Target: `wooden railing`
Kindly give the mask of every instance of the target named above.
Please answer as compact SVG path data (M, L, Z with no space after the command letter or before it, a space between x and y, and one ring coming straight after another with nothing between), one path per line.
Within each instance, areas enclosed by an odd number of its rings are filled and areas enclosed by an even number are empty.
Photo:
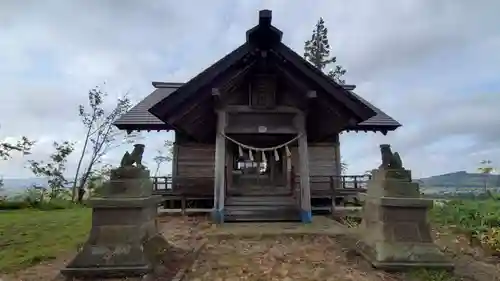
M175 177L167 176L165 177L151 177L155 193L168 194L184 194L188 193L194 195L206 195L213 194L214 177ZM338 190L366 190L367 181L370 179L371 175L339 175L337 176L310 176L310 185L321 184L329 187L323 189ZM300 178L296 176L292 176L292 184L297 187L300 185Z
M174 177L168 176L166 177L151 177L153 184L153 191L155 194L174 195L183 195L204 196L213 195L214 177L180 177L178 176Z
M214 177L151 177L153 184L154 194L163 195L165 200L162 204L165 210L178 211L183 214L187 212L208 212L213 208L214 184ZM311 199L318 198L322 200L328 197L331 201L341 198L366 191L366 185L371 176L368 175L343 175L339 176L314 176L310 177L311 189ZM291 182L293 190L296 192L300 190L300 179L297 177L292 177ZM300 200L300 195L295 193L297 200ZM313 206L314 209L319 207ZM319 208L326 208L320 206Z

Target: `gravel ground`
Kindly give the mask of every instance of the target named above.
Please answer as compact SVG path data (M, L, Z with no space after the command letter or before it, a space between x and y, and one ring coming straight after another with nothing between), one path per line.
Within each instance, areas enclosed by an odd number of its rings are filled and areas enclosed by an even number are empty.
M284 280L289 281L293 280L310 281L316 280L327 281L354 281L403 280L400 276L374 270L351 251L342 247L336 240L326 237L281 237L276 238L248 239L233 239L218 241L214 239L208 242L202 253L185 280L194 281L231 281L244 280L259 281Z

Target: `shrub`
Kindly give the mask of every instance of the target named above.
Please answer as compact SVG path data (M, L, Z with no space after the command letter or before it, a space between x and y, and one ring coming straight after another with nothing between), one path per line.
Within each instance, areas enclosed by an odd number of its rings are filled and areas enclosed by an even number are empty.
M3 200L1 201L0 202L0 210L14 210L30 208L31 207L29 203L25 201L17 201Z
M452 200L447 202L441 206L435 206L430 213L430 217L433 222L443 225L449 226L466 235L471 239L471 243L475 239L479 240L483 246L485 246L490 250L500 253L500 201L495 198L490 198L485 200Z

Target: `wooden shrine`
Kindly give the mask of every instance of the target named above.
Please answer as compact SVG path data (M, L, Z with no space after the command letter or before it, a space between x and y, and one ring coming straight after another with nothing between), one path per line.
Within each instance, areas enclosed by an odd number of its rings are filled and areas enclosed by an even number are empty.
M311 219L311 203L315 196L334 201L333 190L338 193L341 185L339 134L344 131L372 131L386 134L402 125L353 92L355 87L337 84L281 42L283 33L271 24L271 11L264 10L259 12L259 23L246 32L246 42L186 83L174 83L154 82L155 90L114 124L120 129L129 131L140 130L174 130L175 134L171 193L210 198L213 203L211 207L214 219L219 222L249 219L286 220L301 220L308 223Z

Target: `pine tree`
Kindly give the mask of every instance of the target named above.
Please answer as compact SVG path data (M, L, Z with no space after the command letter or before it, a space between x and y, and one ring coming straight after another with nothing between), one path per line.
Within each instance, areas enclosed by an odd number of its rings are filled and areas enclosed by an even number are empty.
M309 62L322 71L325 71L328 66L334 63L334 67L327 72L327 76L331 78L337 83L343 85L346 81L340 78L347 72L344 68L336 63L336 57L330 57L330 47L328 39L328 30L325 26L324 18L320 18L315 27L313 31L312 38L305 42L304 52L304 56Z

